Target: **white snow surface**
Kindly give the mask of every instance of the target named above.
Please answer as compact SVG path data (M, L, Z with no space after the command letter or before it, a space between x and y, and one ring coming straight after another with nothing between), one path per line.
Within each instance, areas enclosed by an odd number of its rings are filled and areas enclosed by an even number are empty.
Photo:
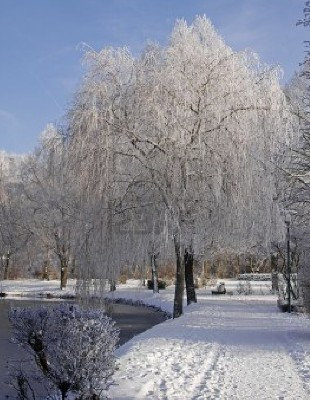
M271 294L267 283L254 282L252 286L254 295L236 295L236 282L225 281L227 289L234 295L212 296L210 287L197 290L198 303L188 306L184 303L184 315L174 320L170 319L135 337L116 350L118 368L114 377L115 383L109 392L110 398L115 400L146 399L247 399L251 400L262 399L310 399L310 320L306 315L281 313L276 306L276 296ZM174 286L169 287L158 294L154 294L141 285L139 281L130 281L125 285L119 285L113 294L114 298L132 299L172 313L174 292ZM20 295L42 296L47 293L53 296L74 294L74 282L70 281L67 291L60 291L58 281L7 281L2 283L0 290L7 293L11 296Z

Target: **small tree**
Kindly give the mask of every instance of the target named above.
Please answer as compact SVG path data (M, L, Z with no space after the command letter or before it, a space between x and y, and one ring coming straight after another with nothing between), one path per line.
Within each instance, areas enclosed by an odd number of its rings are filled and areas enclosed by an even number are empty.
M13 329L13 335L16 342L27 349L32 354L33 368L37 367L43 376L51 386L51 390L60 394L62 400L67 399L70 392L77 399L99 399L112 382L115 360L113 355L118 338L118 331L110 319L101 310L83 311L76 305L63 304L53 307L23 308L12 309L9 314L9 319Z

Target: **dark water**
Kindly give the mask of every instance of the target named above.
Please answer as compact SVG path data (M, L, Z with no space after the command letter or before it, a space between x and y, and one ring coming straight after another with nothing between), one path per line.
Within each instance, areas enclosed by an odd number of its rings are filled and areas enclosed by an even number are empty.
M6 383L8 379L6 366L8 361L20 361L28 355L15 344L10 342L10 327L8 319L8 312L11 307L28 307L42 304L47 305L49 304L54 305L57 301L39 300L20 300L0 299L0 400L4 400L7 398L13 399L15 392L10 389ZM108 313L115 322L120 331L120 338L119 345L123 344L136 335L165 320L163 314L148 308L129 305L113 304L109 306ZM5 397L8 393L11 397Z

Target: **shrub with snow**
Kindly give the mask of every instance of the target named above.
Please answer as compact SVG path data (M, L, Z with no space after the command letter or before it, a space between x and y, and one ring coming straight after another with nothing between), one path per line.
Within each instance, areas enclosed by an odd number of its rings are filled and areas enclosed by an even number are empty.
M110 319L102 310L84 310L75 305L61 304L53 307L20 308L12 309L9 314L9 319L13 329L13 337L17 343L29 350L32 356L33 367L39 370L49 393L58 393L61 399L66 399L69 394L76 399L100 399L111 384L115 366L114 350L118 340L119 333ZM17 382L21 375L24 381L31 386L30 380L19 371L16 375ZM18 384L19 392L22 387Z
M244 283L240 281L239 280L237 288L237 292L238 294L251 295L253 293L252 286L250 282L251 281L245 281Z

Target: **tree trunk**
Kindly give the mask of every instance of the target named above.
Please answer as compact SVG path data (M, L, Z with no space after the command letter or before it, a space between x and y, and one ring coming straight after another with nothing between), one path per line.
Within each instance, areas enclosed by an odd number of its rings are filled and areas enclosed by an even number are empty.
M187 249L185 249L184 257L185 273L186 290L187 298L187 305L191 304L192 302L197 303L197 300L195 290L193 272L193 254L191 250L189 253Z
M43 264L42 279L45 280L49 280L49 260L44 260Z
M151 256L151 261L152 273L153 289L153 293L159 293L158 282L157 270L156 259L156 254L152 253Z
M9 272L10 260L11 254L12 253L8 252L7 253L4 260L5 261L4 266L4 280L8 280L9 278Z
M68 245L67 247L63 244L61 242L59 234L55 231L55 239L56 245L55 252L57 255L59 259L60 263L61 274L60 279L60 288L61 290L67 286L68 275L69 261L70 258ZM61 237L63 238L64 235L62 233Z
M183 260L181 256L181 247L179 237L175 236L174 237L174 244L176 260L176 275L175 292L174 301L173 318L177 318L183 314L183 307L184 285L184 264Z
M61 273L60 286L61 290L67 286L68 274L68 264L66 259L62 258L61 259Z
M111 278L110 280L109 278L109 282L110 292L116 291L116 284L115 280Z

